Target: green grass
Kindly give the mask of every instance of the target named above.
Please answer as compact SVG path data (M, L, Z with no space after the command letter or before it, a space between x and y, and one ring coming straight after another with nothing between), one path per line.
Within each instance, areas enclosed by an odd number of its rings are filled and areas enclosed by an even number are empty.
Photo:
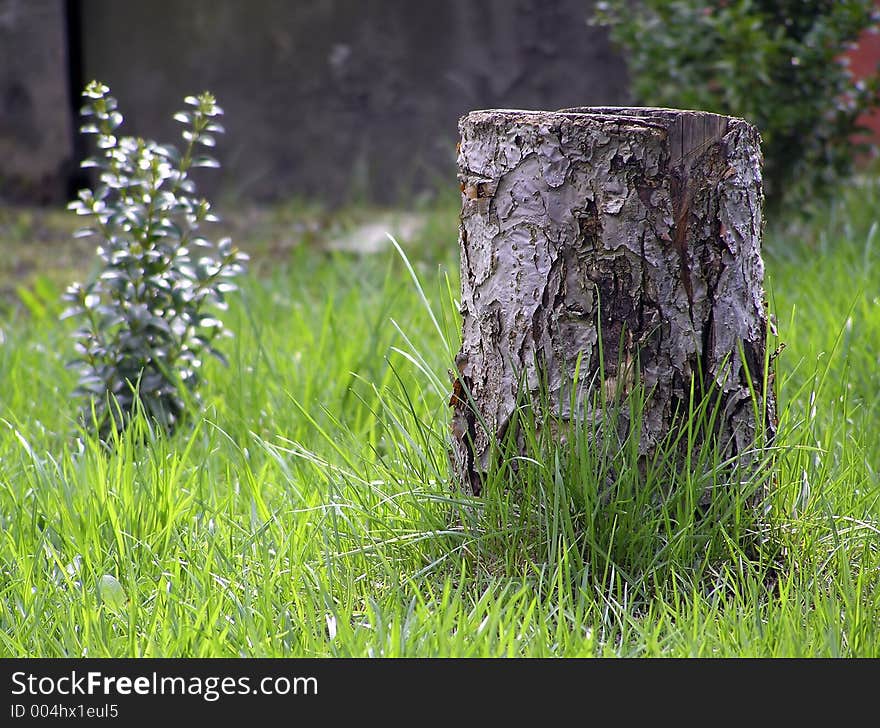
M724 471L710 460L680 476L658 465L647 490L634 473L631 447L601 457L582 437L556 448L535 427L517 475L501 464L478 502L450 489L446 450L450 361L458 343L456 215L454 204L437 206L417 240L402 241L412 272L395 250L367 256L320 253L313 245L285 246L282 259L256 256L252 273L225 318L236 337L226 343L231 366L208 363L205 405L191 429L169 438L154 436L140 420L109 455L93 439L76 435L73 374L64 368L72 346L48 281L24 306L8 307L0 329L0 655L24 656L880 656L880 243L875 211L880 209L880 183L873 180L849 191L819 221L783 231L771 226L766 236L767 289L785 348L777 360L781 427L775 450L778 470L766 523L756 531L736 492L702 519L694 518L693 499L703 483ZM271 250L265 239L248 240L246 231L237 241L244 250ZM610 471L615 487L609 499L597 496ZM673 493L659 508L655 497L661 484Z

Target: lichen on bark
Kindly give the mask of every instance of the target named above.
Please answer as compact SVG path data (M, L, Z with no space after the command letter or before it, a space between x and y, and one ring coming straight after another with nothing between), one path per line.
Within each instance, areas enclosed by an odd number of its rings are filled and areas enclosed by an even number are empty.
M639 452L649 458L674 426L692 396L715 396L719 415L713 436L727 458L745 457L760 437L772 437L775 429L775 400L766 379L767 315L763 292L761 152L758 131L744 120L702 112L639 108L581 108L557 112L502 110L474 111L460 119L459 172L462 194L460 229L462 339L453 397L451 460L462 486L478 496L496 441L506 433L522 389L534 404L541 398L561 422L586 416L596 407L592 384L600 381L608 393L626 394L637 380L648 394L639 424ZM616 418L621 438L630 429L629 414L622 406Z

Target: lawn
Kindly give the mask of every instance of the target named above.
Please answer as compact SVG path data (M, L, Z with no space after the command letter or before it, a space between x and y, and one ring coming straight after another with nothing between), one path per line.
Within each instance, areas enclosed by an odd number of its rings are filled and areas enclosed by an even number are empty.
M251 272L224 317L235 336L224 343L230 366L208 361L203 406L190 427L166 439L139 422L109 452L77 430L69 321L58 321L64 277L84 274L89 260L61 242L42 271L47 245L38 232L64 230L67 217L6 212L0 279L0 655L18 657L399 656L880 656L880 242L877 235L880 181L869 177L851 186L809 223L768 224L765 240L768 297L784 347L776 360L780 423L775 452L777 468L766 526L746 549L738 542L735 522L636 525L625 501L585 509L572 501L573 478L586 478L553 454L518 485L506 473L482 500L469 500L450 488L446 448L451 363L459 337L457 215L455 201L425 206L417 231L376 252L333 251L318 238L332 225L299 206L236 219L236 243L253 257Z

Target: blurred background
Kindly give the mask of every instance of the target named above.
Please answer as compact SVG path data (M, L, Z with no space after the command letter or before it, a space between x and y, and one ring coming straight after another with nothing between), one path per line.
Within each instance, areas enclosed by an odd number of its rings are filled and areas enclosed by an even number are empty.
M204 176L205 193L268 202L300 195L336 204L353 200L389 203L409 201L440 186L454 187L457 117L476 107L551 108L627 102L625 63L610 45L605 29L586 24L591 5L580 0L449 0L427 3L398 0L249 0L245 2L207 0L131 2L112 0L0 0L0 197L9 202L41 204L62 201L84 184L77 165L88 152L77 133L81 91L87 81L97 78L107 84L120 103L126 133L170 141L178 138L180 128L171 118L185 95L211 90L225 111L226 134L215 151L225 171Z
M70 239L78 220L64 206L93 181L79 165L94 152L94 138L79 134L82 88L94 78L108 85L124 117L121 133L180 145L180 125L171 119L187 95L210 90L224 110L225 133L213 151L222 169L195 170L200 194L213 201L234 239L254 253L267 252L277 259L302 242L316 241L323 247L369 252L387 246L386 229L408 240L424 227L424 210L434 210L444 222L432 237L454 247L458 188L455 167L458 117L477 108L553 109L594 105L653 105L703 109L745 117L761 129L769 219L795 219L828 197L853 168L869 169L880 134L876 103L880 95L880 42L874 0L609 0L447 0L422 4L403 0L207 0L131 2L112 0L0 0L0 248L0 304L19 299L22 280L31 288L35 274L62 282L94 252L94 243Z

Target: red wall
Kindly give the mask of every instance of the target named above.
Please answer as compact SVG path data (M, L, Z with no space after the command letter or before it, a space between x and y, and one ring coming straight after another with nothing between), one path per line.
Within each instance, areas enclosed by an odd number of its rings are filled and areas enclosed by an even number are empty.
M850 67L856 78L863 78L875 71L880 63L880 33L865 31L860 38L857 47L846 54L850 61ZM872 113L864 115L860 122L872 130L871 141L874 145L880 145L880 109L875 109Z

